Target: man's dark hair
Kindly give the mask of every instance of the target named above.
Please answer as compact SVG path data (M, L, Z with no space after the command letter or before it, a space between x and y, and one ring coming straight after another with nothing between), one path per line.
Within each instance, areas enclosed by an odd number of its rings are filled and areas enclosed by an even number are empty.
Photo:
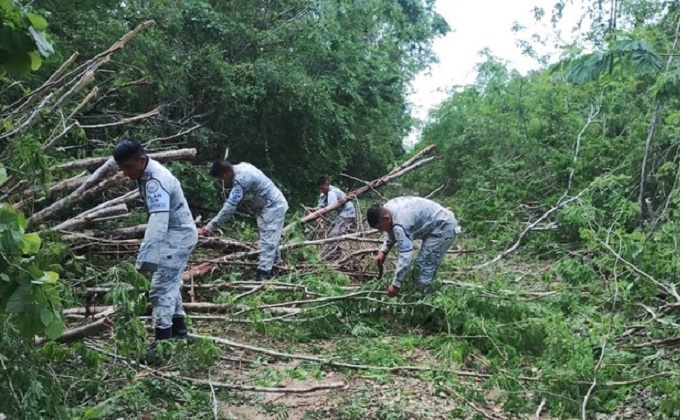
M145 150L141 143L135 139L126 137L124 137L119 139L119 140L114 148L113 155L115 161L119 164L128 160L135 157L141 156L146 154Z
M367 209L366 218L368 223L371 228L375 228L379 222L382 216L384 210L382 204L376 203Z
M315 186L320 187L324 185L328 182L327 178L325 176L321 176L317 179L316 184L317 185Z
M233 166L228 160L224 159L218 159L213 162L210 172L211 176L216 178L220 176L233 170Z

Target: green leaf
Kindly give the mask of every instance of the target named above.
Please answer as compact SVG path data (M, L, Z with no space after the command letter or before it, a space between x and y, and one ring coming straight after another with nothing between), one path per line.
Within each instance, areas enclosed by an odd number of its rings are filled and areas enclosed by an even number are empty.
M7 175L6 169L0 165L0 185L1 185L6 181L8 176Z
M21 52L27 53L34 50L35 46L33 41L30 36L23 32L16 30L12 31L12 42L16 51Z
M40 68L42 64L42 60L40 54L37 52L33 51L28 53L30 58L31 58L31 70L36 71Z
M59 275L55 272L50 271L46 271L41 277L36 280L32 281L32 283L37 284L53 284L57 282L59 278Z
M31 288L22 287L18 287L14 292L9 299L6 306L6 312L9 313L18 314L23 312L25 308L26 301L31 292Z
M3 65L6 71L16 76L24 76L30 73L31 67L31 59L27 52L21 53L11 54L8 62Z
M0 273L0 280L7 282L9 282L11 280L9 276L8 275L4 273Z
M4 11L4 12L8 14L14 11L14 4L13 6L12 0L0 0L0 9Z
M8 53L13 51L14 47L12 41L12 32L13 32L11 28L5 25L0 25L0 49L5 49Z
M680 112L674 112L676 113L672 113L666 117L665 122L670 125L676 125L679 121L680 123Z
M44 326L47 326L53 323L54 319L54 314L50 309L46 308L42 308L40 312L40 318Z
M32 26L37 30L42 31L46 30L47 26L47 21L41 16L30 12L26 14L26 15Z
M60 337L63 333L63 322L58 318L45 328L45 335L49 338L54 340Z
M40 236L36 233L28 233L23 236L23 240L21 246L22 252L27 255L33 255L38 253L40 249L41 244L41 240Z
M106 406L97 406L88 408L84 411L84 415L83 415L85 420L98 419L103 418L105 413Z

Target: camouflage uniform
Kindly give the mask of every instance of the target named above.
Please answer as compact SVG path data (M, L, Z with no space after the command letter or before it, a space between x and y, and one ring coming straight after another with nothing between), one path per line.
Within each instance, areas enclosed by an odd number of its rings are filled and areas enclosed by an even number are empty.
M164 329L172 327L172 317L181 317L185 315L182 304L181 289L182 281L181 276L187 264L189 256L196 245L198 237L196 227L180 184L170 171L155 160L150 159L138 182L140 193L145 202L149 216L145 233L136 262L137 269L152 272L151 287L149 297L153 307L153 320L156 328Z
M243 200L251 203L254 209L258 212L257 221L260 234L260 249L258 270L269 273L276 261L280 259L279 245L284 224L285 215L288 209L288 203L281 192L267 176L254 166L248 163L241 163L233 166L234 172L233 187L226 202L218 214L207 224L213 231L233 216L239 203Z
M393 226L391 231L385 232L384 237L385 242L379 250L387 254L395 244L399 252L399 256L396 271L392 284L397 287L402 287L413 255L415 239L422 239L422 244L416 263L418 273L417 286L425 291L433 291L432 282L438 268L447 250L460 230L457 220L451 211L432 201L418 197L399 197L389 201L383 206L391 212Z

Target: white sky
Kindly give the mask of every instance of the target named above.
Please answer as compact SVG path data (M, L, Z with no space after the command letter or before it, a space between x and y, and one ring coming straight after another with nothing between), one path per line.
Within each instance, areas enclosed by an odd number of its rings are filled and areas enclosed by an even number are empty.
M551 42L539 50L542 54L551 54L555 60L559 55L560 51L555 40L559 34L563 40L569 41L573 40L572 29L581 14L581 4L567 4L564 17L554 29L550 21L552 8L557 0L437 0L436 9L447 21L452 30L446 36L436 39L433 44L433 50L440 60L428 69L417 76L412 85L412 92L408 98L412 108L412 115L421 120L426 120L430 110L448 97L447 90L454 86L472 84L476 77L475 66L483 61L478 52L488 47L494 55L509 62L510 67L523 73L539 67L538 63L531 58L522 55L521 50L516 43L519 38L530 40L532 34L539 34L543 38L549 37ZM540 24L535 21L533 11L535 5L545 9L545 16ZM406 141L409 146L419 138L419 130L415 130ZM526 28L516 35L511 29L516 21Z

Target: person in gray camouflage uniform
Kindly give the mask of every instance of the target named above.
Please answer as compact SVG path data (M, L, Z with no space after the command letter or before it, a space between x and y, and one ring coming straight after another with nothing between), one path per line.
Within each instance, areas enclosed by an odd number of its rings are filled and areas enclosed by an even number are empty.
M164 340L172 337L184 339L188 333L185 323L185 314L182 303L181 290L182 281L181 276L187 264L190 255L197 243L197 229L180 183L167 168L149 157L140 143L136 140L129 138L121 138L114 149L113 156L119 167L127 177L137 181L140 194L146 205L148 219L144 237L136 259L136 268L140 273L151 274L151 285L149 296L155 328L155 341Z
M335 237L348 233L356 227L356 217L353 202L349 201L338 209L338 216L331 223L331 229L327 237ZM315 210L318 210L331 205L342 199L346 196L344 192L338 188L330 184L326 177L322 176L317 179L316 185L320 192L319 200ZM331 243L326 246L322 252L321 257L324 260L330 259L336 254L339 249L339 243Z
M233 165L228 161L223 159L214 162L211 171L211 176L229 183L233 184L230 194L220 212L205 226L198 231L200 235L210 235L221 225L232 217L241 201L249 201L257 213L257 222L260 233L260 248L259 261L256 276L256 281L263 281L271 277L274 265L280 258L279 244L281 239L284 223L285 215L288 209L288 204L283 194L267 176L254 166L246 162Z
M384 233L384 243L381 247L376 257L376 261L379 265L383 264L386 256L396 244L399 254L394 278L388 289L388 294L395 297L402 286L408 271L413 256L415 239L422 239L422 245L416 262L417 274L417 288L428 294L434 292L433 279L442 260L456 236L461 231L453 212L430 200L418 197L405 196L392 199L383 205L377 204L367 209L367 222L372 227Z

